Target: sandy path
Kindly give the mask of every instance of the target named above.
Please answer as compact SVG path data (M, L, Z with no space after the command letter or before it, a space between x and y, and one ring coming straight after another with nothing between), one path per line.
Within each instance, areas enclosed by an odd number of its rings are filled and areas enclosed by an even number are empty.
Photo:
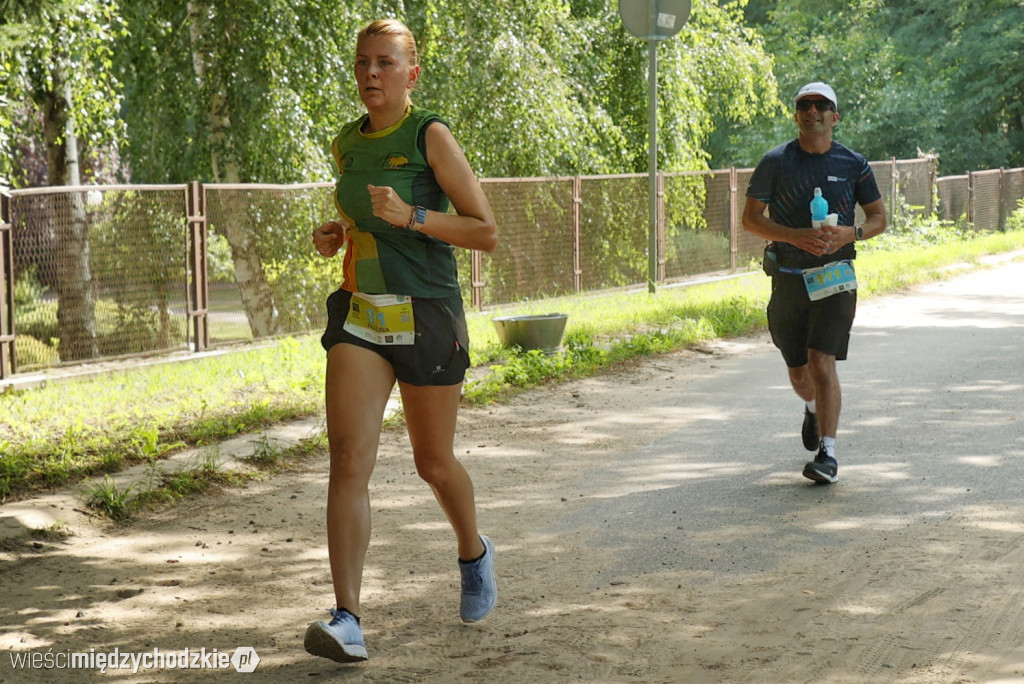
M137 652L255 648L261 663L247 681L480 682L1019 682L1024 681L1024 476L1021 362L970 368L970 359L1005 357L1024 340L1024 297L987 294L999 282L1021 282L1024 265L1017 263L863 306L850 359L842 368L844 399L840 484L821 488L800 477L799 408L786 386L782 363L764 335L646 360L595 378L533 390L502 406L463 411L456 447L476 484L482 528L497 542L500 597L496 614L474 627L458 622L458 577L450 531L426 487L416 478L404 433L385 435L373 484L374 533L364 584L364 627L371 660L346 667L305 655L301 641L306 624L325 615L331 596L322 519L326 455L245 488L217 493L118 529L74 520L72 538L1 555L0 682L88 682L100 676L87 670L12 669L12 653ZM162 669L136 674L110 669L106 675L134 682L196 681L208 673ZM963 343L942 340L941 347L957 359L922 351L915 340L969 334ZM954 403L963 425L946 413Z

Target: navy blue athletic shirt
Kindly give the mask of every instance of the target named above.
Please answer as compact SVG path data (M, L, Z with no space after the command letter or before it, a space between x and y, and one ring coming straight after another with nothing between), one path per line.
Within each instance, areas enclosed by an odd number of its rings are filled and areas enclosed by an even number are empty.
M838 213L838 225L854 225L856 204L865 205L881 198L873 173L865 157L835 141L828 152L821 154L805 152L796 139L768 151L754 170L745 195L767 204L771 221L793 228L811 228L810 202L814 195L814 188L819 186L829 205L829 213ZM834 253L817 257L790 244L779 242L776 247L780 265L799 268L807 268L857 256L853 242Z

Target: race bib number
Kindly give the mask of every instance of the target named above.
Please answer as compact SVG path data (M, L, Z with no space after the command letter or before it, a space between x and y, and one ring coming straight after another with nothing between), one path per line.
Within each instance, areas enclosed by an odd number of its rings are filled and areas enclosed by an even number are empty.
M343 327L347 332L369 342L381 345L412 345L415 341L415 333L412 298L401 295L373 295L353 293L348 314Z
M804 270L802 275L810 300L815 301L823 299L840 292L855 290L857 286L856 277L852 264L848 261L839 261L817 268Z

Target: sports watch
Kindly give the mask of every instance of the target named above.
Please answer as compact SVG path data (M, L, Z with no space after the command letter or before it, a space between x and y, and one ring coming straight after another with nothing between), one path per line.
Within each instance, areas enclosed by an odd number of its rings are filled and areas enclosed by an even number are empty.
M413 207L409 220L406 226L407 229L417 231L416 224L424 224L427 216L427 209L419 205Z

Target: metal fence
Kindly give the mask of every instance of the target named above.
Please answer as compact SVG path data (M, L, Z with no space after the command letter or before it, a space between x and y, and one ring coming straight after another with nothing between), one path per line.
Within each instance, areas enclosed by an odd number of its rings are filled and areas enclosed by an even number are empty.
M13 191L1 201L0 232L0 378L53 366L175 351L201 351L260 338L319 331L325 323L324 299L341 283L341 259L321 259L311 247L310 231L334 213L331 183L279 186L192 183L181 185L120 185L42 188ZM460 278L467 304L478 309L552 296L644 284L648 278L648 177L644 174L482 180L483 187L498 218L502 241L492 254L458 250ZM745 269L760 256L764 241L742 230L740 217L751 169L729 169L698 173L660 173L658 179L658 283L665 283L704 273ZM1024 194L1024 169L987 171L937 179L934 158L871 163L892 217L899 211L968 219L978 230L999 230Z

